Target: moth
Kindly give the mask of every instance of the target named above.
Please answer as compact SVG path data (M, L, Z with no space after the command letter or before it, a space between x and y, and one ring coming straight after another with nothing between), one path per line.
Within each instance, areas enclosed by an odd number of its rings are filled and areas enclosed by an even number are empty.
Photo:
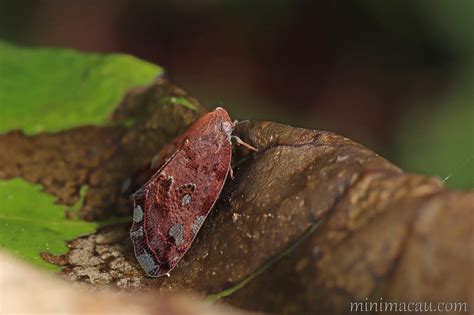
M231 159L232 155L232 140L252 150L258 150L232 134L234 125L225 109L218 107L213 111L206 114L199 119L180 136L176 140L176 149L141 188L133 194L134 206L132 226L130 232L136 258L147 275L151 277L157 277L169 274L189 249L202 225L219 196L229 173L232 177Z

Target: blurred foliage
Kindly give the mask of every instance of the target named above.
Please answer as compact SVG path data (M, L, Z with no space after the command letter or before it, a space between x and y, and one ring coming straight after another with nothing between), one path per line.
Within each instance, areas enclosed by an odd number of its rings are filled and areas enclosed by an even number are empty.
M431 20L432 33L437 36L443 46L449 47L456 52L462 55L473 61L474 45L474 30L472 23L474 12L474 1L468 0L461 0L454 2L439 0L423 0L419 2L420 12L426 17ZM472 69L465 69L471 71Z
M474 188L474 88L474 77L460 79L460 83L452 90L450 95L431 105L432 111L427 113L425 104L416 107L406 115L399 128L398 136L399 148L395 158L400 165L407 171L414 172L421 172L438 176L443 179L447 178L446 183L449 188Z
M448 47L457 55L459 61L456 65L456 74L448 93L428 106L427 104L415 103L413 109L407 112L398 129L397 135L399 151L394 154L394 158L405 170L413 172L421 172L438 176L445 180L448 187L453 188L470 189L474 188L474 46L474 29L472 25L472 18L474 11L474 1L458 1L455 5L451 2L437 0L419 2L423 14L430 19L431 25L441 45Z
M46 131L56 131L85 124L102 124L106 122L109 114L117 105L127 89L132 87L145 85L158 75L162 74L163 70L157 66L135 58L131 56L114 54L106 55L78 53L74 51L65 49L25 48L15 46L0 41L0 103L2 107L2 114L0 118L0 133L13 129L23 129L26 133L31 134Z

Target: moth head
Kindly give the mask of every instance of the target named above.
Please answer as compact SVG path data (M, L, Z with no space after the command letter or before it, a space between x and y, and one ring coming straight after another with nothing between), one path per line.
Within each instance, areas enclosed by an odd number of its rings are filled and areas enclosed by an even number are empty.
M220 120L220 128L222 132L226 135L230 143L230 141L234 127L233 123L230 121L230 117L225 109L221 107L217 107L214 111L218 116Z
M233 126L231 122L227 121L223 121L222 123L221 121L221 130L229 137L231 137L233 130Z

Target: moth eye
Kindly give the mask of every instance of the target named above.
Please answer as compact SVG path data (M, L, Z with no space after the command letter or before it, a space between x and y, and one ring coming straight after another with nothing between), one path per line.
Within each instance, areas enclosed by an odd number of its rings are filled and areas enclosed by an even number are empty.
M233 129L233 127L231 123L227 121L226 121L222 123L221 124L221 130L224 132L229 135L232 133Z

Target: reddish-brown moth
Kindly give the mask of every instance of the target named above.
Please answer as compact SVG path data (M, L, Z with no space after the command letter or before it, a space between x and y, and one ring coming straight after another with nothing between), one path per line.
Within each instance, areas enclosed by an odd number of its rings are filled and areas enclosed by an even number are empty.
M174 268L183 256L189 249L200 228L217 199L224 185L228 173L231 172L232 139L236 139L237 143L254 150L256 149L232 135L234 125L225 109L219 107L203 116L175 141L177 148L143 186L133 195L134 205L133 222L130 233L134 248L136 258L146 274L152 277L156 277L167 274Z

